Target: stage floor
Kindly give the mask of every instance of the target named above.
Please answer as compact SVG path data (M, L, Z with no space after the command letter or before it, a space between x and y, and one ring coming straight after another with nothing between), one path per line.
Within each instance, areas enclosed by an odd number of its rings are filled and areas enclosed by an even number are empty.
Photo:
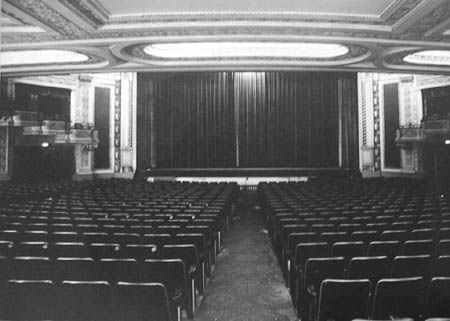
M153 169L146 171L146 175L149 181L170 180L185 182L235 182L241 185L253 186L257 185L261 182L299 182L314 178L324 177L329 178L351 178L358 174L358 171L354 169L330 168L285 168L188 168L163 168Z

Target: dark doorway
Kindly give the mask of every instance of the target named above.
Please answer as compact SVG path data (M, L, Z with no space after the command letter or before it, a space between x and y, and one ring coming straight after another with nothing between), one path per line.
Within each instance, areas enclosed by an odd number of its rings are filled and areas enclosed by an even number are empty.
M386 168L401 168L401 163L400 151L395 143L396 131L399 127L399 112L398 89L398 84L388 84L384 85L384 163Z
M94 169L110 169L110 88L96 87L95 90L95 126L98 131L98 135L99 141L98 148L95 149L94 154Z

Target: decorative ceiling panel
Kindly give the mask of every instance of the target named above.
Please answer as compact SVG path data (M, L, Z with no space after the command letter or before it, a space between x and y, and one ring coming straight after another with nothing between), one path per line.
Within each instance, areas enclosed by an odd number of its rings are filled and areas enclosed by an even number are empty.
M297 42L313 42L342 44L352 49L344 59L295 59L284 57L286 63L320 69L325 66L329 68L368 69L388 71L399 69L430 72L430 66L411 65L392 53L417 51L429 49L450 50L450 2L446 0L378 0L374 1L348 0L251 0L247 1L235 0L126 0L2 0L1 33L2 50L19 50L48 48L74 50L81 48L89 48L107 60L106 64L94 66L86 64L86 68L96 68L100 70L125 70L158 69L162 65L181 66L198 70L199 62L193 60L163 61L144 55L142 48L151 43L166 42L274 41ZM279 63L281 57L238 57L234 59L213 59L208 61L209 66L234 67L237 61L241 64L255 62L260 68L273 67L275 62ZM33 72L61 72L63 68L57 65L33 66ZM27 66L17 66L17 68L2 68L2 73L26 72ZM67 72L74 67L67 65Z
M237 0L224 0L220 1L202 0L154 0L150 1L144 0L128 0L125 7L122 0L96 0L113 15L136 15L158 13L199 12L268 12L272 13L277 12L306 13L333 14L356 15L374 15L379 16L391 5L397 1L391 0L362 1L360 0L322 0L318 1L302 0L249 0L245 1Z

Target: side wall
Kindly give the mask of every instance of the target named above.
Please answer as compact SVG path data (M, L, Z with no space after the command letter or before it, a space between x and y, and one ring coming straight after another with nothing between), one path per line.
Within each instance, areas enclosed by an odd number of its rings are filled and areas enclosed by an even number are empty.
M34 85L69 89L71 93L70 113L71 129L58 137L60 143L74 145L75 179L91 178L95 176L106 177L132 177L133 173L136 168L136 143L135 139L136 125L136 73L111 73L109 74L82 74L22 77L2 79L1 86L1 96L14 100L15 96L14 88L16 83L24 83ZM76 134L74 128L75 124L84 128L95 128L95 88L101 88L109 94L109 123L109 143L106 147L108 151L106 157L109 157L109 168L94 169L95 146L83 137ZM12 164L14 160L13 146L18 143L13 133L22 132L24 128L38 126L32 121L26 121L17 115L11 119L6 117L0 118L0 179L10 179L12 172ZM20 111L20 105L15 107Z
M410 144L406 146L398 146L400 153L400 166L395 168L388 167L386 163L386 140L392 138L386 138L385 125L385 111L384 90L387 85L398 84L398 97L399 119L398 127L415 128L420 128L423 115L422 89L446 86L450 85L450 76L428 75L392 74L366 73L358 73L359 122L360 168L364 177L381 176L407 176L424 177L423 149L421 144Z

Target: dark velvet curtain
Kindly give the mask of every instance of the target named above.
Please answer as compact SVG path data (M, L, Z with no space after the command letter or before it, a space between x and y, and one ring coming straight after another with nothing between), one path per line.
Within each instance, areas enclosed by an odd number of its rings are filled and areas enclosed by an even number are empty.
M339 167L338 104L338 74L328 73L264 72L266 73L235 73L235 107L238 111L239 117L239 165L243 167Z
M140 110L139 115L153 112L155 126L153 133L156 137L154 149L147 150L140 158L138 153L139 166L152 161L152 150L156 155L156 159L153 159L154 165L161 167L193 168L198 167L235 167L235 134L233 100L232 73L197 73L153 74L143 76L138 82L145 83L137 94L145 98L138 104ZM148 143L149 139L145 131L138 136L142 136L137 144ZM152 102L148 111L144 111L146 105L145 101ZM154 97L148 97L149 93Z
M339 118L341 122L341 131L340 135L341 139L341 167L353 169L354 168L358 168L359 164L359 147L358 114L358 109L357 76L353 73L348 73L346 74L341 74L338 79L338 100L340 112L341 114Z
M145 168L152 164L165 168L176 167L192 168L207 167L335 167L358 168L358 126L356 74L312 72L213 72L209 73L168 73L138 74L138 168Z
M158 82L154 82L147 74L138 73L137 76L137 167L140 169L146 169L154 165L152 161L152 149L154 144L155 136L152 132L153 128L152 121L153 121L155 100L157 98L155 94L156 90L155 86L158 86Z

